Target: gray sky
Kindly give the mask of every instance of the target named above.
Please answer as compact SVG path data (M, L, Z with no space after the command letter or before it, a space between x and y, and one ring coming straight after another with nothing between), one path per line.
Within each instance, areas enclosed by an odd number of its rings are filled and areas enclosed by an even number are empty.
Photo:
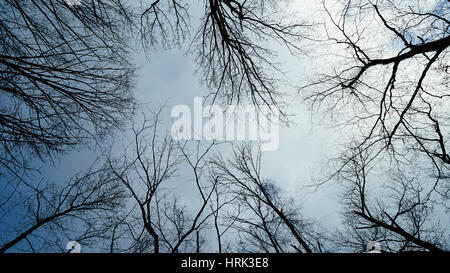
M291 102L287 109L292 121L289 127L284 126L280 127L280 142L279 147L276 151L263 153L263 175L272 180L290 196L294 197L297 204L303 206L303 213L320 221L324 225L333 227L338 224L338 214L336 198L336 187L329 185L312 194L302 191L303 186L313 183L313 178L319 176L325 163L326 156L329 156L338 138L337 132L320 125L316 120L312 119L295 88L286 88L283 92L289 95L287 101ZM136 54L135 61L140 67L137 74L135 94L139 103L148 104L156 110L160 105L167 104L167 111L162 113L163 125L162 130L170 130L171 125L170 110L174 105L181 104L187 105L193 109L194 96L206 96L210 91L200 81L201 71L195 72L197 68L192 56L186 54L187 46L181 48L152 50L146 57L143 53ZM276 45L272 45L278 51L279 57L275 61L280 62L282 70L286 73L288 81L293 85L301 85L308 78L313 76L313 66L318 66L320 61L313 56L303 56L293 57L285 50ZM43 172L49 179L64 180L85 169L95 160L96 151L85 150L75 151L61 158L55 167L44 167ZM182 167L178 173L178 178L174 180L172 187L182 197L181 201L188 206L195 205L195 187L193 187L191 170ZM293 1L293 10L298 10L298 15L302 18L320 20L317 15L322 1L318 0L300 1ZM193 15L192 21L195 25L197 21ZM116 137L120 143L120 136ZM311 46L308 42L305 47ZM196 8L194 3L192 8Z
M333 61L337 53L328 43L315 43L306 40L303 45L306 52L310 52L309 56L291 56L287 50L275 44L268 42L279 55L274 61L280 64L280 68L287 76L282 80L288 84L281 90L286 96L285 101L289 105L284 109L290 117L290 125L281 125L279 148L275 151L263 153L263 177L270 179L289 196L294 198L296 205L302 206L302 213L313 218L327 228L331 229L339 225L339 206L337 194L341 191L340 187L331 183L325 185L315 192L304 188L322 178L331 170L326 169L328 159L337 154L348 137L348 131L332 127L334 121L318 115L311 116L296 87L304 84L324 68L328 68ZM168 135L173 121L170 116L170 111L174 105L185 104L193 110L194 97L203 97L212 92L201 81L201 73L195 63L192 55L186 54L190 40L189 37L182 48L162 49L150 49L147 55L142 52L136 53L133 59L138 67L135 92L138 103L147 105L155 111L162 105L168 107L161 114L163 124L159 127L161 132L166 131ZM87 169L94 161L99 152L86 148L78 151L73 151L63 156L52 167L48 162L36 164L43 166L41 174L47 179L57 182L66 181L75 174ZM195 207L198 201L196 189L193 183L192 169L181 167L169 185L180 198L181 203L189 207ZM286 9L302 19L317 23L323 22L325 14L322 5L322 0L292 0L291 7ZM191 16L192 28L191 39L197 28L199 13ZM119 133L114 137L116 143L133 141ZM202 11L201 1L192 1L191 10ZM316 39L324 38L316 35L324 35L323 27L319 26L319 30L313 33ZM221 146L217 149L225 154L229 152L229 146ZM432 7L437 1L423 1ZM113 149L118 155L121 151L118 146ZM329 0L329 8L333 12L333 6ZM387 39L387 37L377 37L377 39ZM210 142L204 141L205 146Z

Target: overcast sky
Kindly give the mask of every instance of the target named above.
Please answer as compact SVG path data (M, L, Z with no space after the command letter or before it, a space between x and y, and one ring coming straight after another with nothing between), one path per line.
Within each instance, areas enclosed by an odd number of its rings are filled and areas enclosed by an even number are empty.
M263 175L273 181L290 196L294 197L297 204L303 206L303 213L320 221L324 225L333 227L338 224L338 205L336 197L337 188L331 185L326 186L313 193L302 191L303 187L312 183L314 178L319 177L325 165L325 161L334 149L338 137L336 132L323 126L317 120L313 119L303 103L294 86L299 86L312 76L315 67L320 67L324 61L317 58L313 55L293 57L285 50L273 44L279 55L278 61L287 76L286 80L293 86L280 91L288 95L286 100L290 104L287 110L290 116L291 125L280 127L280 139L279 148L275 151L263 153ZM201 71L196 72L197 68L192 56L187 54L187 45L181 48L152 50L147 56L143 53L136 53L135 62L139 67L135 93L139 103L148 104L156 110L159 106L165 104L168 108L162 113L163 123L162 130L170 130L172 123L170 111L173 106L184 103L193 109L194 96L206 96L210 91L200 81ZM56 162L54 167L45 166L42 170L42 174L52 180L64 180L85 169L95 160L97 152L86 149L75 151L61 158L60 162ZM181 201L187 206L196 205L190 201L196 200L195 189L190 182L192 178L191 170L181 168L173 187L182 197ZM291 11L296 10L301 18L319 20L321 0L301 1L293 1ZM191 8L195 10L201 10L200 1L193 1ZM198 24L198 16L191 17L193 24ZM305 50L312 44L305 42ZM115 137L117 141L122 141L120 135Z
M326 42L316 42L305 40L301 45L307 55L293 56L284 48L270 41L269 44L278 55L274 61L280 64L279 68L285 73L286 77L282 79L286 85L279 91L283 93L286 106L283 110L289 117L289 124L281 124L278 150L263 153L262 174L282 189L285 194L293 198L298 206L302 207L302 213L315 219L324 227L331 229L339 225L340 206L338 200L338 194L342 189L332 183L327 184L315 191L304 186L312 185L322 179L327 172L327 160L337 154L346 140L350 139L344 130L332 127L334 121L309 112L299 93L299 87L307 83L309 79L317 77L317 73L331 64L338 53ZM191 36L181 48L161 49L152 48L145 53L137 49L132 57L134 62L138 67L134 93L138 103L156 111L163 105L167 106L161 114L162 123L159 128L161 133L169 133L174 120L170 115L171 109L178 104L187 105L193 113L194 97L204 97L213 92L201 83L202 72L196 64L192 55L188 53L189 41L194 35L203 11L202 1L191 1L190 11L192 26ZM36 182L42 178L63 184L76 174L89 168L101 151L89 147L63 155L56 162L36 162L36 166L41 168L40 176L36 176ZM313 39L320 40L325 33L320 25L325 19L325 15L321 0L292 0L286 11L296 14L299 18L316 25L318 29L310 34ZM169 184L175 194L180 197L180 202L189 207L197 206L198 194L193 183L192 169L185 167L179 169L176 176ZM133 141L127 134L117 133L113 138L116 144L129 143ZM230 150L230 145L221 145L216 149L226 155ZM422 1L430 6L422 7L429 10L440 1ZM122 152L120 145L115 145L112 151L117 155ZM384 45L393 49L397 46L392 39ZM327 1L329 10L333 13L333 1ZM385 37L370 37L378 42ZM11 227L15 220L19 220L20 216L13 216L18 219L11 219ZM130 41L137 48L139 43ZM206 140L201 144L209 145Z

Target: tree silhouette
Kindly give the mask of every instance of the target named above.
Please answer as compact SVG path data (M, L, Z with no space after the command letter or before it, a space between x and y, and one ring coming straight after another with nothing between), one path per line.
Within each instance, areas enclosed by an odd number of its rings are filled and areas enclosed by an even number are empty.
M266 41L276 42L287 48L292 54L305 54L301 47L301 42L310 39L309 31L311 26L304 22L300 22L292 13L286 16L287 6L284 1L266 0L255 1L203 0L204 10L200 25L196 31L191 43L190 51L195 57L198 65L203 71L202 79L211 90L212 101L215 102L219 99L228 103L239 103L250 102L256 105L279 105L282 93L279 89L282 84L279 78L285 76L274 63L274 57L276 53ZM154 46L158 44L165 46L180 45L188 36L192 28L187 1L173 0L162 1L158 0L145 5L140 17L140 26L141 40L145 46Z
M123 221L129 223L125 226L128 230L130 223L134 223L129 237L133 238L130 249L140 252L169 252L176 253L183 249L193 251L200 248L201 242L200 233L203 229L207 220L211 217L212 213L208 211L208 206L217 184L217 180L210 181L204 178L205 159L209 151L216 143L211 144L202 152L200 146L196 147L196 153L192 158L186 145L174 142L170 137L159 131L161 110L155 113L149 119L145 118L141 126L134 125L132 129L134 140L132 145L126 147L119 157L109 157L108 161L110 173L123 183L130 197L130 204L134 204L133 211ZM198 210L188 210L179 202L179 198L175 195L170 193L168 184L173 179L181 164L186 165L192 172L193 185L199 195L199 205Z
M388 171L382 169L382 174L377 168L381 166L370 162L370 154L361 151L358 156L350 159L350 163L346 165L339 173L337 180L344 185L345 190L341 195L341 201L345 208L343 221L344 225L343 229L337 233L336 240L341 249L348 251L365 251L367 243L371 241L376 241L382 244L383 251L390 252L428 251L438 253L448 251L448 240L442 236L444 228L439 222L439 209L441 205L435 200L439 200L439 196L435 191L432 186L426 185L426 179L412 171L403 172L400 162L392 162ZM341 161L347 161L349 158L342 158Z
M127 9L120 0L106 1L81 1L81 5L70 5L64 0L47 0L31 1L25 5L22 1L7 0L0 3L0 30L1 34L0 47L0 98L2 102L0 116L0 141L2 148L0 154L0 163L3 169L21 178L21 171L27 167L27 161L36 157L44 159L66 150L95 137L100 137L117 127L133 108L132 85L133 67L129 62L127 57L128 53L124 25L131 19Z
M278 188L272 183L262 177L261 170L262 153L259 149L255 151L251 143L233 149L233 157L225 160L221 155L211 160L214 177L218 177L229 193L236 196L233 203L235 208L227 217L241 237L241 251L286 252L312 253L314 251L321 252L321 243L318 237L319 232L313 230L313 224L307 217L303 217L295 206L291 206L292 200L282 198Z
M187 0L161 0L126 2L119 0L69 2L65 0L5 0L0 3L0 222L0 252L25 250L36 252L63 251L60 242L68 237L110 252L160 253L205 252L217 248L217 252L307 253L333 251L365 252L367 242L378 241L383 252L449 252L449 240L442 235L449 230L438 222L440 218L448 219L450 190L450 157L448 151L449 123L449 0L424 1L323 0L324 24L317 25L314 18L304 22L288 12L286 1L266 0L200 0L200 10L191 9ZM248 143L233 147L230 157L217 140L204 145L199 142L176 142L161 128L163 108L136 116L136 103L132 93L135 68L131 60L131 52L140 50L149 55L152 49L184 46L193 57L203 82L210 90L208 98L212 103L275 105L284 117L284 73L276 63L276 48L282 47L295 56L324 53L320 73L300 89L314 114L328 114L346 136L335 157L329 161L323 183L335 182L343 188L339 196L342 207L342 222L329 237L314 220L303 215L296 202L273 181L264 176L261 151ZM107 156L102 152L96 165L66 181L40 180L32 172L36 160L50 164L62 154L78 147L95 144L104 149L106 136L113 136L117 128L129 128L132 142L117 153L115 144ZM187 200L172 190L181 178L194 194ZM305 40L318 46L306 49ZM199 23L191 21L199 12Z
M439 1L427 6L421 3L412 4L401 1L361 1L341 1L331 11L324 2L324 8L328 15L330 24L326 26L326 36L334 48L336 64L329 72L323 72L320 79L305 87L306 97L312 108L333 115L349 134L347 145L338 158L331 162L333 171L325 181L341 181L347 190L342 196L342 202L346 205L344 223L350 233L344 233L339 236L342 243L360 252L364 241L382 240L385 251L395 252L421 250L436 252L448 250L448 241L439 238L440 230L434 221L439 218L435 211L448 208L448 156L446 147L448 134L448 62L450 41L448 16L449 12L448 1Z
M0 253L7 251L20 249L20 244L27 243L25 249L33 251L53 252L64 251L61 247L59 240L68 240L63 236L76 236L77 240L85 246L101 241L104 235L108 233L108 227L101 224L106 219L121 209L124 203L126 196L120 182L108 172L107 166L96 167L95 163L90 169L71 178L67 183L63 184L52 181L43 181L36 183L21 184L17 187L2 187L2 194L9 193L9 198L5 199L0 207L1 222ZM10 218L19 217L19 221L11 226ZM63 241L64 246L68 241Z

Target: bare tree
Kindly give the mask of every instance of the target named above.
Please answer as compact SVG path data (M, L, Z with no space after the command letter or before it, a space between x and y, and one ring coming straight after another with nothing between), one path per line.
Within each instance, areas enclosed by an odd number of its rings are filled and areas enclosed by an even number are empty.
M340 68L329 74L324 73L321 79L312 83L309 87L314 87L307 97L314 107L320 107L340 118L339 123L350 127L355 135L351 141L356 141L361 149L388 150L395 156L405 153L413 157L422 152L435 169L435 175L444 178L448 176L448 156L446 150L448 119L447 106L448 98L448 48L450 44L448 15L449 9L447 1L430 1L429 6L419 4L411 5L401 1L374 2L361 0L362 1L339 1L338 19L324 6L329 15L332 27L327 28L328 39L335 43L339 55L344 57L338 57Z
M442 215L442 205L438 202L439 198L432 186L426 185L426 179L416 172L411 171L405 172L401 169L399 162L391 162L389 171L380 174L379 166L370 161L370 155L365 151L352 158L349 164L339 172L339 180L346 189L341 196L344 207L344 229L338 233L337 242L341 248L351 251L364 251L369 241L377 241L381 243L385 252L429 251L438 253L448 251L449 247L448 237L444 235L448 231L438 223ZM341 158L343 162L349 158Z
M11 251L16 251L20 248L35 252L66 251L62 247L70 240L76 240L86 246L97 243L106 231L104 226L98 223L121 209L125 196L120 182L103 167L97 168L92 168L75 176L67 183L63 184L50 181L46 182L42 181L35 186L28 184L15 188L14 193L5 201L0 209L2 231L0 238L0 252Z
M205 4L205 10L202 24L196 34L194 39L198 41L195 51L198 63L204 72L203 77L208 86L217 90L212 93L214 102L217 97L225 99L229 103L235 102L240 103L247 100L257 105L278 105L281 93L278 89L280 85L279 78L282 73L273 61L274 51L264 42L268 40L280 43L294 54L303 54L300 42L309 38L307 32L310 26L298 20L291 14L286 15L286 2L267 0L256 1L208 0Z
M1 102L0 121L0 141L2 148L0 154L0 162L2 169L20 178L22 170L27 167L26 162L31 158L37 157L42 159L73 147L80 143L85 143L93 136L101 136L117 127L133 109L133 98L130 91L132 87L133 66L129 63L126 27L132 24L132 13L120 0L106 1L81 1L80 5L69 5L67 0L34 0L26 3L13 0L7 0L0 3L0 72L0 98Z
M132 129L134 137L133 144L123 152L119 159L109 158L108 161L111 173L120 180L127 189L140 212L143 228L151 237L153 241L153 249L155 253L159 252L159 248L160 237L155 228L154 219L153 207L157 201L157 195L163 183L174 175L178 161L177 157L174 153L175 145L169 137L164 137L161 141L158 133L159 113L158 111L150 121L144 117L141 127L137 128L134 124Z
M217 253L232 252L233 250L233 237L228 236L231 232L236 221L235 221L240 214L239 196L229 191L228 186L220 182L220 177L215 176L214 167L210 168L210 176L218 180L218 182L214 189L214 193L209 204L212 217L212 225L214 230L217 246Z
M286 252L293 251L310 253L314 251L321 251L320 239L312 229L313 223L305 217L301 216L297 207L288 205L294 201L283 198L278 188L271 182L261 176L261 153L259 149L255 152L251 144L246 144L233 150L233 156L230 160L219 156L212 161L214 175L220 178L221 183L226 185L228 191L236 195L235 212L226 217L233 223L233 227L238 230L242 240L241 244L241 250L250 251L279 252Z
M135 204L136 211L123 221L130 223L136 223L134 228L130 229L133 247L134 251L143 252L151 251L157 253L162 252L199 251L202 239L200 234L205 226L206 221L211 217L212 213L208 211L208 206L217 184L217 180L209 181L205 175L205 157L216 142L211 143L203 152L198 142L193 158L189 155L186 144L174 143L170 136L166 136L158 130L161 108L159 112L155 113L151 119L145 119L140 127L133 126L134 143L125 149L123 153L117 158L110 157L108 161L110 172L121 181L131 196L131 203ZM195 210L188 210L185 206L180 204L179 197L169 191L170 185L177 171L183 163L192 171L194 187L199 195L199 208Z
M326 177L325 181L342 181L347 190L342 197L345 208L345 224L351 232L340 236L345 245L361 251L368 241L377 239L383 242L386 251L396 252L400 251L425 250L435 252L445 251L447 242L440 237L435 220L448 212L448 157L446 148L448 133L448 57L450 41L449 32L449 1L428 1L413 3L402 1L381 1L359 0L355 1L336 1L331 9L331 1L324 2L324 7L329 19L325 25L326 37L333 50L328 49L336 60L328 71L323 71L321 78L302 89L314 110L321 110L335 118L341 127L348 129L348 142L330 167L334 171Z
M132 143L118 155L111 153L106 160L106 166L89 170L65 184L29 180L30 160L52 160L54 156L85 143L98 140L123 124L135 111L131 90L134 68L129 61L129 38L139 38L143 48L181 46L189 36L193 25L190 20L192 12L186 0L138 1L140 7L126 6L121 0L101 1L81 1L80 5L70 5L64 0L32 0L27 5L15 0L5 0L0 5L0 144L0 176L3 190L0 194L1 252L25 248L35 252L59 249L67 236L89 244L99 243L110 252L201 252L216 246L219 253L235 250L250 252L302 253L323 252L326 239L314 221L302 215L300 209L270 180L263 177L261 151L247 144L234 149L231 158L209 156L218 143L175 142L159 128L163 109L131 125ZM317 79L302 89L313 110L322 109L336 118L351 134L344 149L329 167L335 167L324 181L338 181L346 189L340 197L343 205L343 226L335 235L336 247L351 251L363 252L368 241L380 241L387 252L425 251L444 252L449 250L448 240L441 235L449 231L435 219L448 216L450 191L450 158L447 147L449 122L448 101L449 9L448 1L437 0L411 4L404 1L336 0L333 5L324 2L324 10L329 19L324 25L327 54L333 55L337 63ZM285 1L267 0L204 0L200 25L196 30L189 48L203 74L203 81L212 90L209 99L229 103L281 106L283 93L279 91L284 74L275 63L274 41L295 55L305 54L301 42L310 39L309 31L312 26L285 12ZM188 169L192 176L184 176L196 195L188 204L172 190L181 168ZM216 237L217 242L207 243L206 237ZM46 234L55 234L53 241Z
M261 0L256 1L202 0L204 10L200 25L196 31L191 43L190 51L195 57L198 65L203 71L203 81L214 90L211 94L213 103L218 98L223 99L226 103L249 101L257 105L271 104L279 105L281 93L278 89L281 85L280 78L285 76L274 63L275 52L266 41L276 41L294 54L304 54L300 44L309 38L308 32L311 26L295 18L294 14L286 15L289 1ZM165 46L180 45L189 35L192 25L190 21L190 12L187 1L179 0L170 0L164 1L158 0L150 3L142 2L143 10L140 17L140 31L143 44L153 46L159 43Z
M82 143L87 143L90 137L103 135L119 125L133 109L133 98L131 94L133 70L128 57L128 41L136 36L134 31L139 31L144 47L154 47L160 43L167 46L180 45L188 37L191 26L189 7L185 1L173 0L142 2L140 8L124 4L121 0L105 1L81 1L79 5L71 5L65 0L34 0L28 6L13 0L6 0L0 5L1 15L0 27L2 38L0 45L1 92L0 139L3 148L0 154L2 168L20 179L30 157L43 158L54 155ZM235 1L209 0L204 2L205 9L202 23L193 39L192 50L196 56L199 65L204 71L204 82L215 89L213 102L218 95L230 102L240 102L248 97L256 105L277 103L277 76L279 72L273 61L274 53L265 40L278 41L294 53L302 52L298 41L307 38L304 33L308 26L284 14L284 4L274 0L256 1Z
M180 46L188 36L191 28L189 9L187 1L181 0L157 0L153 1L140 1L141 6L141 10L139 18L139 28L142 45L146 49L160 45L166 47L170 47L176 45Z

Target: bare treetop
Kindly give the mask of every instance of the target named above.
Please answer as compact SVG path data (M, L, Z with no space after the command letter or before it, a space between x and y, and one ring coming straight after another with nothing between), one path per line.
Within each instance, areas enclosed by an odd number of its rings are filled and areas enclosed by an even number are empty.
M0 141L2 148L0 163L5 168L14 172L15 167L22 168L29 152L38 157L50 156L81 143L87 143L87 138L101 136L117 127L123 119L133 108L133 99L131 95L133 68L127 57L127 45L124 32L129 15L121 1L82 1L80 5L70 5L64 0L31 1L26 4L8 0L0 3L0 30L2 38L0 42L1 97L0 128Z

